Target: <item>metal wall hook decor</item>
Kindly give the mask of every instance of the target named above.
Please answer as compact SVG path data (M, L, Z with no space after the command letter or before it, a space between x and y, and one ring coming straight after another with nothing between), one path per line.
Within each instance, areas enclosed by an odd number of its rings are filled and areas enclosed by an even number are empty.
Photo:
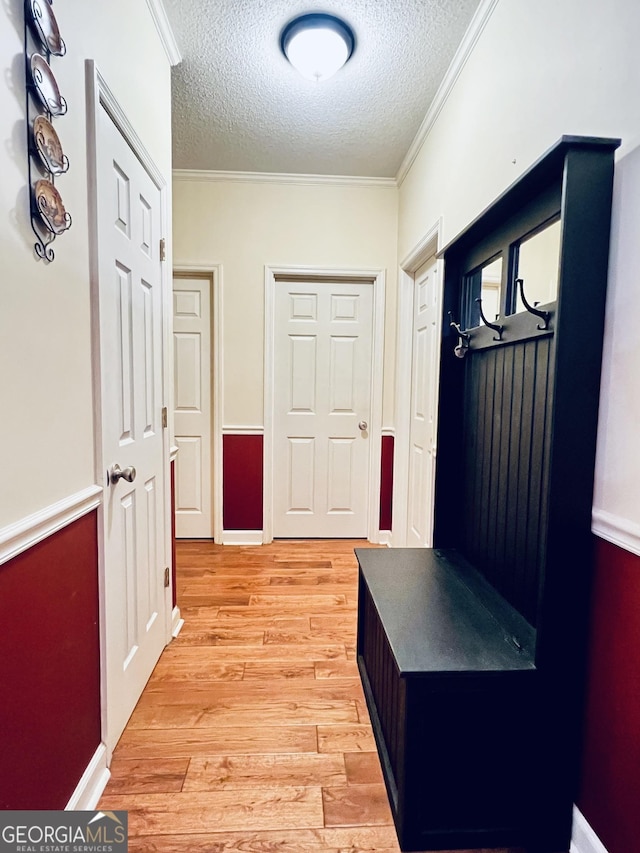
M34 249L37 257L49 263L53 261L55 257L54 250L49 246L54 240L56 235L52 232L45 231L44 233L40 233L36 224L37 220L33 200L31 202L31 219L32 229L36 239L34 245Z
M515 282L517 288L519 288L522 302L525 309L530 313L540 318L544 321L544 325L537 324L537 329L543 331L547 331L551 314L550 312L536 308L537 302L532 306L526 299L524 291L524 280L521 278L517 278Z
M483 311L482 304L482 297L478 297L474 300L478 305L480 317L483 323L489 328L494 331L498 333L498 337L494 336L493 339L495 341L502 341L502 335L504 327L499 324L489 322L485 316Z
M66 46L61 36L58 24L52 6L51 0L29 0L28 7L30 22L42 44L50 54L62 57L66 54Z
M471 336L466 332L462 330L460 324L455 322L453 318L453 313L449 310L448 315L450 319L450 327L453 328L458 336L458 343L454 348L454 355L459 358L464 358L470 347Z
M24 11L25 114L27 137L27 167L29 190L29 212L31 227L35 237L34 249L36 257L50 264L56 258L51 243L70 228L72 221L54 181L69 170L69 159L64 153L61 142L52 122L67 113L68 105L61 93L51 66L51 56L63 57L67 51L53 9L52 0L25 0Z

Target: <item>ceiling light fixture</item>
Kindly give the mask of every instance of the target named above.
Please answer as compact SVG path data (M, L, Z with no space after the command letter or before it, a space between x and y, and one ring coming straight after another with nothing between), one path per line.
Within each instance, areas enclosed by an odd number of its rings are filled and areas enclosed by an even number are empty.
M282 32L280 40L281 49L288 60L305 78L318 82L325 80L334 75L348 60L353 53L355 42L352 30L344 21L332 15L317 13L299 16L289 22Z

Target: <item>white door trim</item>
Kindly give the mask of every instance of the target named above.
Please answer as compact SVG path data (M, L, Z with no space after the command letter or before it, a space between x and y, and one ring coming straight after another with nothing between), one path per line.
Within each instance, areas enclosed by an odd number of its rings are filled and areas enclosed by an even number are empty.
M206 276L211 280L212 342L211 352L213 364L212 369L212 450L213 526L214 540L218 543L222 541L223 521L222 437L223 433L222 419L223 405L223 289L222 285L223 279L222 264L211 265L193 264L174 261L173 275L187 275ZM173 347L172 342L168 362L173 364ZM173 423L170 430L173 436Z
M302 266L265 266L265 343L264 366L264 430L263 543L270 543L273 538L273 464L274 442L274 394L275 314L274 309L276 280L283 277L295 277L330 280L343 279L348 282L370 282L374 288L371 387L371 419L369 458L369 477L368 540L373 543L379 543L380 481L383 375L385 293L385 271L378 269L345 269Z
M103 368L100 355L101 341L99 306L99 265L97 140L100 109L105 110L148 174L160 194L160 231L168 240L168 191L167 184L93 60L85 60L87 107L87 147L90 278L93 397L94 401L94 454L96 483L105 490L107 486L105 475L106 463L103 457ZM101 722L103 735L106 730L107 699L106 694L106 641L104 499L99 508L98 541L100 633L101 681ZM163 299L162 386L164 405L168 405L170 390L168 383L167 357L170 332L171 282L169 264L164 262L161 266L161 279ZM170 501L166 499L170 493L169 432L166 428L163 438L163 480L165 499L164 516L164 564L170 566L171 544ZM165 589L164 610L165 636L167 644L171 640L172 622L172 592L169 586ZM112 756L107 753L107 764Z
M410 423L413 326L413 303L414 273L437 252L441 244L442 228L442 217L436 222L401 262L398 280L396 369L395 388L395 439L392 532L391 543L393 547L404 547L407 543L408 501L409 495L409 445ZM438 260L438 276L442 283L443 262Z

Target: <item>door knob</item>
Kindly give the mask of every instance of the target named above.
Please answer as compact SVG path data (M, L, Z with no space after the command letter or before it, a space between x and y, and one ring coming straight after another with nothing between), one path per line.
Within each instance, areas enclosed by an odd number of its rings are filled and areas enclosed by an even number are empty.
M366 421L360 421L358 425L358 426L361 431L365 431L368 429L368 425Z
M123 479L130 483L134 482L136 475L136 469L132 465L124 469L120 468L119 464L115 463L111 468L108 475L110 484L114 485L121 479Z

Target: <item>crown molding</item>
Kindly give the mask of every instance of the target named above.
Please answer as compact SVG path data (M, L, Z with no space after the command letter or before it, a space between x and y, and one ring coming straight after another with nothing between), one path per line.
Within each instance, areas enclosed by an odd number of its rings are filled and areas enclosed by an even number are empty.
M497 5L500 0L482 0L476 11L432 102L426 115L401 164L396 177L396 182L398 186L402 184L421 149L430 131L435 123L476 44Z
M173 174L174 180L198 182L266 183L305 185L319 185L353 187L372 187L392 189L397 189L396 178L328 175L300 174L257 172L222 171L185 169L174 169Z
M176 66L183 60L171 26L164 7L163 0L146 0L147 4L166 54L171 66Z

